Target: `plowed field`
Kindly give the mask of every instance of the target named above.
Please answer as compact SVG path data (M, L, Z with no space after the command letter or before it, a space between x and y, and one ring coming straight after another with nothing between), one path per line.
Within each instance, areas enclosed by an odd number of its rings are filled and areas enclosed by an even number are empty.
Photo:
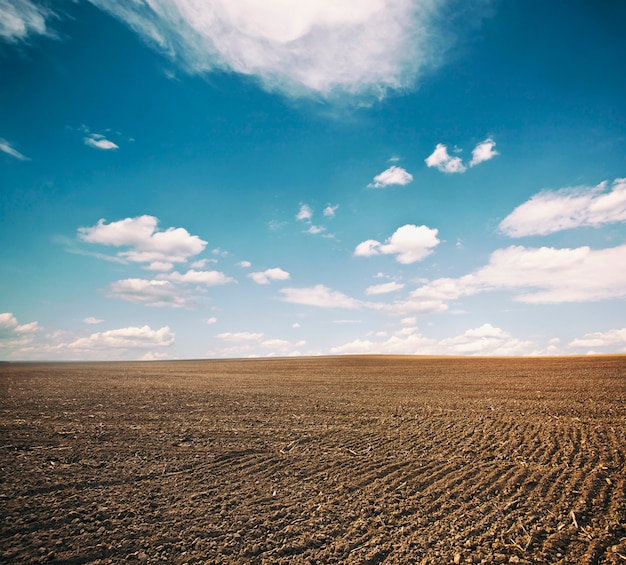
M626 356L539 359L370 357L89 364L5 364L0 366L0 563L9 563L317 563L490 563L626 564Z

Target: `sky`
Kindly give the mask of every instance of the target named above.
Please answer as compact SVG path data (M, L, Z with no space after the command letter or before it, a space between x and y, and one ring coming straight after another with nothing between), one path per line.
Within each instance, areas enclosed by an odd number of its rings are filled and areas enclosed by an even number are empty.
M626 33L626 4L619 0L297 0L0 0L0 360L144 360L340 354L484 355L558 355L626 352Z

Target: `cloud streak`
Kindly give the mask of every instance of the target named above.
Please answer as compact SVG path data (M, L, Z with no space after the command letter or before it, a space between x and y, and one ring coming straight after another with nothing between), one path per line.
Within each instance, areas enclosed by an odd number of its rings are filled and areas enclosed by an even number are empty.
M10 43L15 43L26 40L30 35L45 35L49 33L46 26L46 19L54 15L51 11L28 0L0 0L0 39Z
M567 188L556 191L547 191L534 195L531 199L517 207L498 225L502 233L514 238L535 235L545 235L559 231L581 227L598 227L605 224L626 221L626 178L617 178L610 184L605 181L594 187Z
M4 139L0 138L0 151L1 151L19 160L24 161L30 161L30 159L12 147L10 143ZM1 12L0 17L1 19Z

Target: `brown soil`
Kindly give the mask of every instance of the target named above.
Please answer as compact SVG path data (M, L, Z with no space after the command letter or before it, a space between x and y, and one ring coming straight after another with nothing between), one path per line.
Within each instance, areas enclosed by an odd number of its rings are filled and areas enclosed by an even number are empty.
M92 364L3 364L0 368L0 563L116 563L126 561L150 563L517 563L626 564L626 356L526 359L370 357Z

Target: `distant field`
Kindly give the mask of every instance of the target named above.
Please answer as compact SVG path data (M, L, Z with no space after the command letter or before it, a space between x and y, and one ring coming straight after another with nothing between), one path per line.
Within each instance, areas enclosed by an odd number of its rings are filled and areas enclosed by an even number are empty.
M626 564L626 356L559 358L446 358L371 356L287 359L130 363L0 364L0 563L118 563L128 560L147 563L426 563L523 563Z

